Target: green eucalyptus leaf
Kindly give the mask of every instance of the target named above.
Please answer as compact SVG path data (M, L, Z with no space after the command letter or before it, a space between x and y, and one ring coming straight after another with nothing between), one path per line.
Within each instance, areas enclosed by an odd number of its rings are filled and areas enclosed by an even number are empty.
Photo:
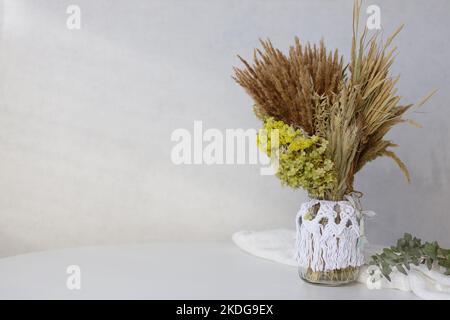
M396 265L397 270L406 275L407 275L407 272L406 271L401 264L397 264L399 265Z
M431 270L432 266L432 260L431 258L427 258L426 261L426 265L429 270Z
M391 281L391 278L390 278L389 274L387 274L383 273L383 276L389 281Z
M437 242L422 242L419 238L415 237L408 233L405 233L403 237L397 240L397 246L393 246L383 249L381 253L372 256L371 263L376 265L380 268L382 273L385 278L391 281L389 276L392 272L392 268L396 267L398 271L404 274L408 274L406 270L410 270L410 264L417 266L421 264L425 264L429 270L432 268L434 262L446 269L445 274L450 276L450 249L446 249L440 248Z
M440 264L439 265L446 268L450 268L450 260L441 260L437 262Z

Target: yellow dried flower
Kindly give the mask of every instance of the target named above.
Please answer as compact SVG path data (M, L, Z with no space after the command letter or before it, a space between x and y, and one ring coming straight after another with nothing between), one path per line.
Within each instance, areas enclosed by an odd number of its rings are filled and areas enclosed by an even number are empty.
M276 174L283 184L295 188L304 188L312 197L319 198L323 198L326 192L332 189L336 182L336 175L332 160L326 157L326 153L328 142L323 138L316 136L309 137L301 130L288 125L282 121L269 117L264 120L263 130L257 135L257 142L260 149L265 152L270 157L274 151L271 142L272 131L277 129L279 138L279 161L278 170Z

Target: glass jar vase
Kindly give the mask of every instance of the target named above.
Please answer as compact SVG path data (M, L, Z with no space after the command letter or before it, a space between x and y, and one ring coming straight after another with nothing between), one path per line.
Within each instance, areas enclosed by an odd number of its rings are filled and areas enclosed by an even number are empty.
M360 267L364 262L364 258L362 244L363 230L362 226L363 222L361 211L357 209L354 203L349 201L334 201L311 199L310 201L303 203L296 219L297 231L296 251L300 277L304 280L311 283L334 286L345 284L357 280Z

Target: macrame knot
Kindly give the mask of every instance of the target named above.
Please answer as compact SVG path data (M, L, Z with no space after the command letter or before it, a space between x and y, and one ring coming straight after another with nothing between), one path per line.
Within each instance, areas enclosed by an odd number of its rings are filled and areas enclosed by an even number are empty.
M296 218L297 233L296 246L296 257L300 267L310 268L314 271L327 271L359 266L364 263L363 246L365 237L363 220L366 213L360 209L359 202L351 197L345 201L335 201L319 200L313 199L308 202L302 204Z

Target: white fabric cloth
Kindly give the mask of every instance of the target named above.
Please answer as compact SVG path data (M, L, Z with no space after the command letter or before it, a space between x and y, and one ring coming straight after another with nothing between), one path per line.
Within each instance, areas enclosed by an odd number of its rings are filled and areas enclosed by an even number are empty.
M391 282L382 277L378 269L373 267L363 266L358 281L366 285L370 289L388 288L414 292L418 296L423 299L443 299L450 300L450 277L445 275L437 268L429 270L424 266L412 267L407 276L395 270L391 274ZM255 231L240 231L233 234L232 239L237 246L244 251L255 256L294 267L298 266L295 256L295 242L296 234L294 230L280 229L275 230ZM364 253L367 261L370 256L382 248L379 246L367 245Z

